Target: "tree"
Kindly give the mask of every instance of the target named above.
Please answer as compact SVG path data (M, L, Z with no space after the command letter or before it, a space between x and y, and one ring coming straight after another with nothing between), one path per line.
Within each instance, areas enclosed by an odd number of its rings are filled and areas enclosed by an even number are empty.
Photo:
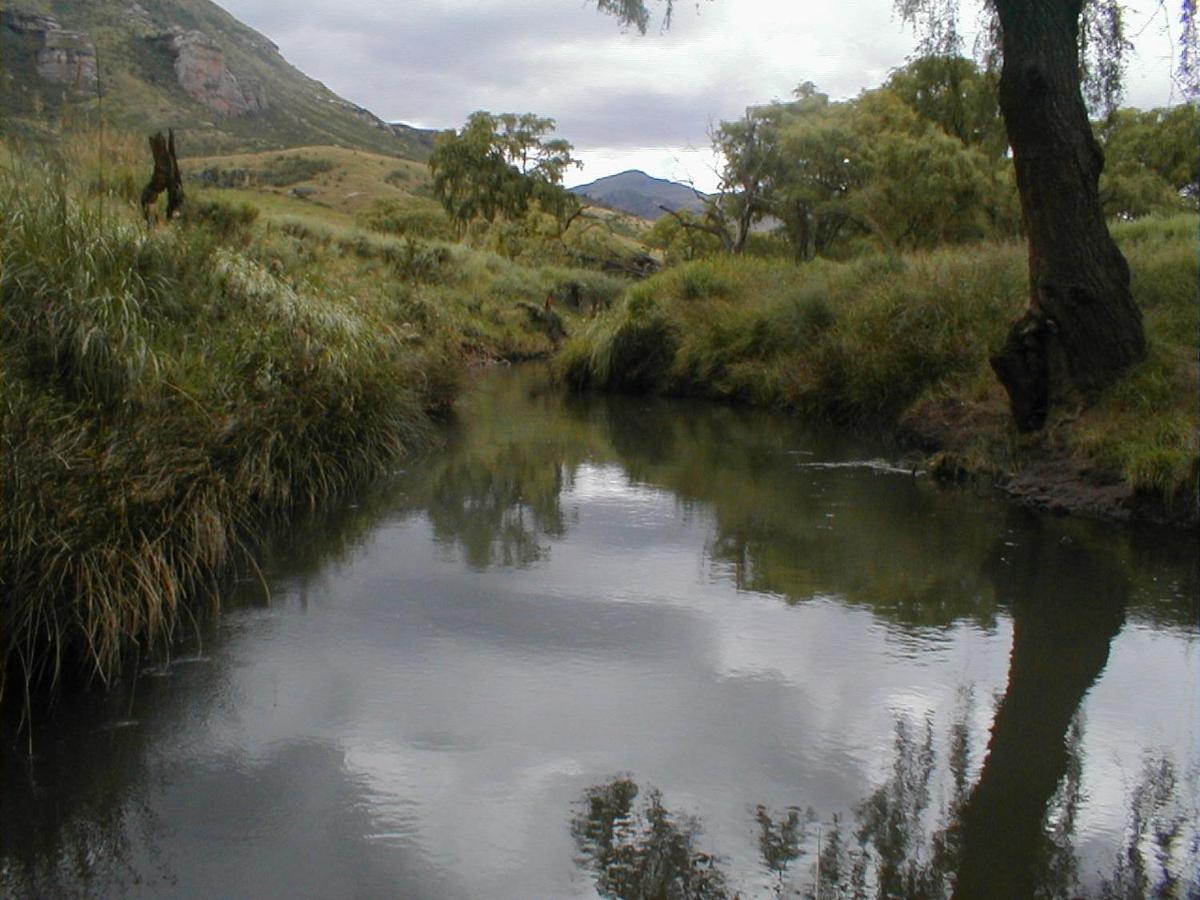
M916 114L895 93L886 88L864 94L857 103L855 126L863 152L863 165L867 173L864 185L850 199L851 206L887 247L912 249L980 238L985 234L987 222L986 207L991 187L988 161L981 151L962 142Z
M723 252L736 255L743 252L753 227L767 214L767 193L778 167L777 120L772 107L748 109L740 120L722 122L711 135L713 147L723 160L717 193L704 198L703 212L698 216L661 207L674 222L657 237L676 241L678 228L689 235L688 244L695 249L705 248L715 241Z
M643 239L648 246L663 250L667 265L695 260L718 253L722 248L721 238L705 228L699 216L687 210L681 210L658 218Z
M141 195L141 205L146 222L151 222L154 217L154 209L159 195L165 191L168 196L166 217L168 221L174 218L184 201L182 178L176 156L173 128L165 139L160 131L149 137L154 165L152 174Z
M725 161L721 176L718 205L732 237L731 252L742 253L752 228L768 213L766 196L771 179L778 169L777 139L778 119L770 109L760 110L748 109L742 119L734 122L722 122L715 133L713 144Z
M1015 422L1023 432L1042 428L1052 403L1072 395L1090 398L1145 356L1146 346L1140 311L1132 297L1128 264L1108 232L1098 189L1104 158L1092 132L1083 95L1085 83L1091 100L1113 106L1118 96L1125 41L1118 0L989 0L1002 60L998 97L1013 157L1029 253L1029 308L1012 326L1002 349L991 358L992 368L1008 393ZM952 21L958 5L954 0L896 0L903 17L915 22L923 15ZM1187 36L1194 42L1194 0L1182 0ZM944 50L954 48L958 41L952 33L926 34Z
M472 114L460 132L449 131L440 135L430 159L434 193L459 230L478 218L492 223L496 218L519 219L535 205L564 223L580 208L577 199L561 186L565 170L580 164L571 157L572 146L563 139L546 139L554 128L554 120L529 114L495 114L480 110Z
M1121 109L1111 114L1097 128L1106 158L1105 170L1100 179L1101 197L1107 216L1130 219L1154 212L1166 212L1195 209L1200 198L1200 156L1196 149L1200 141L1200 111L1192 104L1183 104L1174 108L1149 110Z
M770 213L781 222L781 230L790 245L797 262L825 253L840 237L866 228L853 211L849 199L853 192L862 187L867 176L863 147L854 124L856 109L853 103L832 103L810 82L805 82L794 93L796 100L786 106L780 134L777 170L770 197Z
M948 135L956 138L966 146L979 148L990 157L1001 157L1005 155L1008 143L999 107L996 74L980 69L973 60L953 54L934 54L919 57L891 74L884 87L899 98L924 120L935 124Z
M706 232L720 239L727 252L741 253L754 226L769 217L779 221L778 231L791 247L796 262L807 260L827 249L837 238L861 225L846 201L848 194L862 183L865 172L862 149L852 129L854 104L833 104L808 81L794 91L795 100L749 108L740 120L722 123L714 134L714 146L723 159L719 193L710 199L702 222L684 224L688 229Z
M1082 87L1086 73L1092 98L1113 102L1119 92L1121 62L1125 45L1118 0L989 0L1002 60L999 88L1000 106L1013 156L1029 252L1029 308L1011 329L1003 347L991 360L994 372L1007 390L1017 428L1029 432L1044 427L1051 403L1070 395L1092 396L1145 356L1146 346L1140 311L1131 297L1129 267L1107 230L1098 188L1104 158L1090 128ZM957 0L895 0L904 19L925 26L926 49L950 55L961 43L956 26ZM644 30L649 18L645 0L597 0L598 8ZM1181 72L1195 79L1195 0L1180 0L1184 25ZM1081 58L1081 41L1091 53ZM664 0L669 15L674 0Z

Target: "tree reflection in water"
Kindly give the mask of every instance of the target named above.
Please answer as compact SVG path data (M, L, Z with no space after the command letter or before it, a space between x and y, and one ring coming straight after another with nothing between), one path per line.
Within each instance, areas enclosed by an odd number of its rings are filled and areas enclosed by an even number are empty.
M838 814L819 822L814 813L791 806L776 816L760 804L753 814L761 866L771 873L773 896L825 900L973 897L975 888L963 885L963 809L972 796L967 776L970 754L966 723L971 707L965 703L951 726L946 761L953 788L931 828L931 786L938 763L930 721L916 727L909 718L897 719L891 777L853 809L854 826L849 828ZM1196 811L1186 800L1197 792L1167 756L1148 759L1130 798L1125 840L1106 874L1091 888L1079 884L1079 864L1072 841L1080 802L1082 726L1076 718L1067 737L1068 772L1047 811L1041 832L1042 864L1029 893L1011 897L1117 900L1154 897L1187 900L1200 896L1200 832L1196 828ZM657 898L715 898L759 896L752 890L738 889L738 880L725 870L723 857L695 849L702 825L696 817L676 813L664 806L660 791L621 776L586 790L572 823L580 867L592 869L600 896L630 900ZM813 861L802 872L792 864L808 855Z
M772 874L772 893L777 897L816 900L916 899L976 896L960 886L962 807L968 794L958 784L932 832L927 833L931 777L937 764L927 721L920 736L909 720L896 723L894 768L889 780L855 808L853 829L836 815L823 823L793 807L775 817L762 804L754 811L761 865ZM1124 900L1151 898L1190 900L1200 895L1200 837L1195 829L1195 810L1186 808L1188 792L1169 757L1149 759L1131 795L1125 841L1096 887L1086 888L1079 882L1079 862L1072 843L1079 798L1081 729L1076 721L1068 742L1073 766L1045 820L1043 868L1029 898ZM600 896L633 900L732 898L755 896L754 890L738 890L721 857L695 848L702 822L667 809L657 788L640 786L628 776L620 776L586 791L572 824L580 867L592 870ZM964 745L951 743L947 766L966 760ZM812 862L802 871L791 864L811 853Z
M651 787L643 791L630 778L616 777L607 783L589 788L580 803L582 809L572 822L572 832L580 852L579 862L594 869L597 891L604 897L716 900L729 897L725 876L718 858L697 849L696 842L701 827L695 818L672 813L663 806L660 791Z
M757 806L755 817L760 829L758 843L760 856L768 869L775 873L776 879L775 891L778 896L784 896L787 870L791 863L803 855L808 822L815 820L815 811L807 811L805 821L801 820L800 810L796 807L790 807L776 820L764 805Z

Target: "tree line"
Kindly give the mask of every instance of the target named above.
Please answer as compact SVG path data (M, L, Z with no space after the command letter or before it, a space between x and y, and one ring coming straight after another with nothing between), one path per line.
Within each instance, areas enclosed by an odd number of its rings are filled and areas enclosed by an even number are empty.
M865 244L895 252L1023 233L1012 156L998 102L997 76L964 57L932 55L920 58L893 73L883 86L846 101L833 101L810 81L799 85L791 99L749 108L740 120L721 122L712 135L721 166L719 189L700 214L677 212L657 221L648 241L679 261L719 252L745 253L753 234L767 232L781 240L795 261L851 255ZM1186 104L1167 109L1116 111L1092 124L1107 161L1098 186L1106 217L1125 219L1196 208L1200 193L1200 160L1195 152L1200 120L1196 107Z
M809 80L798 86L790 99L752 107L738 120L721 122L711 136L720 166L719 186L700 213L674 212L658 220L645 239L674 262L723 252L744 253L756 234L767 234L799 263L822 256L843 258L867 248L896 252L1022 234L1023 225L1012 156L998 99L998 75L960 55L924 55L892 73L885 83L850 100L834 101ZM555 121L535 114L474 112L460 130L443 133L431 158L434 193L455 226L463 231L473 222L519 221L536 214L548 214L562 230L580 211L579 199L561 186L565 175L576 164L571 143L554 135ZM1192 104L1152 110L1118 109L1091 123L1106 160L1098 188L1105 217L1125 220L1198 208L1200 200L1200 157L1194 152L1200 132L1200 111Z

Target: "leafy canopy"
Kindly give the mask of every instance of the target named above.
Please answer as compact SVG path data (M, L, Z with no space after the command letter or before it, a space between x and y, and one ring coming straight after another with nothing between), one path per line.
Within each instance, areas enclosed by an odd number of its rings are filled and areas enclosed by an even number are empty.
M440 135L430 159L434 193L453 222L461 229L474 220L519 219L534 205L562 220L570 216L578 207L578 201L560 185L567 168L580 165L571 155L572 147L566 140L548 138L554 128L555 120L528 113L522 114L476 111L459 132L450 131Z
M911 248L1013 233L1019 214L993 78L968 58L923 58L893 73L887 84L849 101L832 102L810 82L797 87L793 100L749 108L740 120L721 123L714 133L714 146L722 160L721 194L710 198L703 222L677 222L687 230L715 233L727 250L739 253L751 228L774 227L797 261L843 252L837 247L866 234L887 248Z

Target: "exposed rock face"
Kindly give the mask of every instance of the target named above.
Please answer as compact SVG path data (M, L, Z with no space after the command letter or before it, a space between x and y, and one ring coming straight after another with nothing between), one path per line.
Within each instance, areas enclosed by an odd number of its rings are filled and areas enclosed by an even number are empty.
M200 32L174 29L154 39L164 44L173 57L176 76L181 87L194 99L220 115L229 116L253 115L269 109L265 88L261 83L250 79L240 80L226 67L223 51L212 39Z
M87 34L63 29L58 21L51 16L6 10L3 17L4 26L13 32L28 35L36 41L34 53L36 68L42 78L55 83L69 85L85 90L95 86L98 75L97 55L94 42Z

